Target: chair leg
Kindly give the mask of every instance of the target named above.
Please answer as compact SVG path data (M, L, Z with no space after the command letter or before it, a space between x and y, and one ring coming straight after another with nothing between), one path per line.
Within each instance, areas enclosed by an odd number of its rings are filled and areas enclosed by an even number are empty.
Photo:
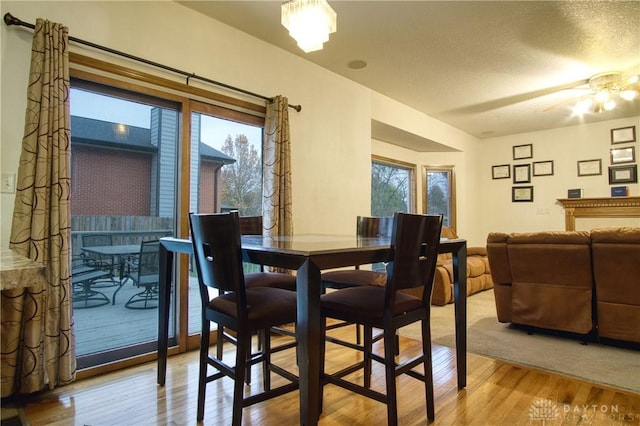
M396 384L396 366L395 362L396 344L396 334L394 329L385 329L384 334L385 367L386 384L387 420L388 426L397 426L397 407Z
M202 326L200 349L199 374L197 408L197 421L202 421L204 416L205 401L207 378L207 374L209 351L210 322L205 320L204 319Z
M325 372L325 364L326 342L326 325L327 321L325 317L321 318L320 337L320 364L319 368L320 372L320 378L321 388L319 394L319 413L322 413L323 403L324 376ZM300 346L297 347L296 354L300 350Z
M371 387L372 358L371 353L372 353L373 337L373 330L371 326L364 325L364 339L363 352L364 360L363 358L364 366L364 387L368 389ZM356 327L360 327L359 326L356 322Z
M430 325L428 321L424 320L422 322L422 341L424 360L425 392L427 411L427 418L432 421L434 420L435 416L434 396L433 377L432 356Z
M236 351L236 357L234 387L232 423L233 426L240 426L242 422L243 399L244 397L245 374L247 366L247 355L251 350L251 338L249 333L242 330L238 330L238 335Z
M270 372L270 367L271 361L270 356L271 352L270 333L270 328L265 330L258 331L259 341L262 340L262 354L264 358L263 365L263 387L265 391L269 390L271 389Z

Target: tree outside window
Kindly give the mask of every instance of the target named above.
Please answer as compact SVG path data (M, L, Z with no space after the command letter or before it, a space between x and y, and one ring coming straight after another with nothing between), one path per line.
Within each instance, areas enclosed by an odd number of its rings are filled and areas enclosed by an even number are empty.
M411 212L413 209L413 199L412 195L413 181L413 169L410 167L390 162L375 161L372 161L371 178L371 212L372 216L390 216L397 212Z
M222 178L221 197L222 205L230 209L237 209L241 216L261 215L262 207L262 169L261 158L255 146L250 144L248 138L240 133L233 138L228 134L220 151L237 160L232 164L225 165L221 172Z

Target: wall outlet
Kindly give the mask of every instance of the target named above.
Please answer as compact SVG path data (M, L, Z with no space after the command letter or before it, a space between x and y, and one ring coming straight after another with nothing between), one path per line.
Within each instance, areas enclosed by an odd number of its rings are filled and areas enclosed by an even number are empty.
M16 187L16 173L2 173L1 176L0 188L0 192L5 193L15 193Z

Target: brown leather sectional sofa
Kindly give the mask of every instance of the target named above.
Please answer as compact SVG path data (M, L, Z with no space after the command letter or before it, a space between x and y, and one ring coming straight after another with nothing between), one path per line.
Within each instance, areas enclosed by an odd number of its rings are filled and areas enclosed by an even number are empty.
M519 324L586 335L591 333L601 338L640 343L640 228L619 227L596 229L590 231L567 231L520 233L490 233L487 239L487 253L494 284L494 291L498 320L505 323L509 322Z
M485 247L467 247L467 294L468 296L493 287L490 268ZM433 290L431 304L441 306L454 302L453 291L453 276L452 255L449 253L439 254L436 270ZM454 230L448 227L443 227L441 235L444 238L458 238Z

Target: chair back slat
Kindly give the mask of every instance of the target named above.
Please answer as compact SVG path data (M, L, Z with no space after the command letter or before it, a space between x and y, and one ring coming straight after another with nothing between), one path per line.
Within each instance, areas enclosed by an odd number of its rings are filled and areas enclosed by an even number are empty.
M148 276L158 276L159 272L159 240L142 241L139 255L138 268L138 273L139 277Z
M393 228L393 216L381 217L375 217L357 216L357 235L361 237L391 237Z
M399 290L421 287L424 289L423 302L429 303L432 291L439 243L442 225L442 215L419 215L403 213L396 213L394 217L395 223L393 228L392 245L393 257L387 268L388 272L387 289L393 294Z
M190 214L191 235L194 249L194 256L200 284L204 286L214 288L224 292L235 292L239 295L244 292L244 276L242 268L242 257L239 221L237 212L233 211L228 213L212 214Z
M263 235L263 216L240 216L239 221L240 231L241 235Z

